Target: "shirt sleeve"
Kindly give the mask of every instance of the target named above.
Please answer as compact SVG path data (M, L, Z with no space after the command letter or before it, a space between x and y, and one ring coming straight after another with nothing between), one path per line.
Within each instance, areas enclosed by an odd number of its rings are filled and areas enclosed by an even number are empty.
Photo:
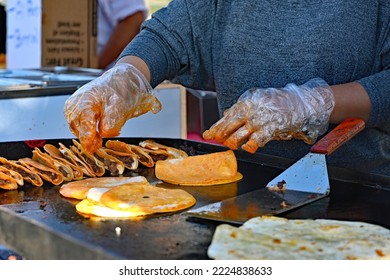
M379 26L382 26L378 31L377 54L376 63L373 67L373 75L363 78L358 81L367 91L371 101L371 114L367 126L380 126L386 123L390 123L390 45L390 4L383 4L381 12L381 16L379 19Z
M110 0L109 5L110 5L110 9L112 20L116 22L117 23L127 17L137 12L141 11L145 13L147 13L147 9L146 4L144 0L114 0L116 1Z
M145 61L149 68L151 73L151 85L154 87L165 80L172 80L176 77L180 77L180 81L174 81L200 88L207 86L212 81L209 64L204 61L211 61L211 36L212 32L209 25L210 21L205 21L213 12L210 8L210 1L198 1L176 0L170 2L168 6L159 10L153 14L151 18L145 22L139 35L125 48L120 57L131 55L139 57Z

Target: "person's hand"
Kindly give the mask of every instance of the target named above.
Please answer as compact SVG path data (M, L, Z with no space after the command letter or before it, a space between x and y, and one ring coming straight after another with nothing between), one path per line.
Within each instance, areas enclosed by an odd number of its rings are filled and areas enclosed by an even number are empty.
M79 140L82 145L88 153L92 153L102 146L102 138L118 136L121 129L127 120L150 111L157 114L161 109L161 104L155 96L149 83L139 70L129 64L121 63L108 70L99 77L86 84L77 90L66 102L64 108L64 113L71 131Z
M259 147L263 147L266 143L272 140L281 140L300 139L309 144L313 144L319 135L324 134L328 126L329 118L334 106L334 98L332 90L324 80L317 78L311 80L300 86L293 84L289 84L280 89L274 88L261 89L257 88L251 89L242 94L236 103L232 107L225 111L224 116L207 130L203 134L203 138L207 140L215 140L232 149L237 149L242 144L242 149L254 154Z

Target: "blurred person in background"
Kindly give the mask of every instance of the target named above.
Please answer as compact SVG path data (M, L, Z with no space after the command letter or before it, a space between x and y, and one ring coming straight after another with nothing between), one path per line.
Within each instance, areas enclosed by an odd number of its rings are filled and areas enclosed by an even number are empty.
M110 68L125 47L140 31L141 25L148 16L148 10L144 0L98 0L98 68L103 69Z

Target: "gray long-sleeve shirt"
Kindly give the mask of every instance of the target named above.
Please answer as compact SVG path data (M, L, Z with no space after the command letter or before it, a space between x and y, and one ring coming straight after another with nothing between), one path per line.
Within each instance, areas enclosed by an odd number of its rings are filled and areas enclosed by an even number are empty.
M156 12L151 19L144 23L142 31L123 52L121 56L135 55L143 59L149 66L151 73L151 85L155 86L164 80L168 79L190 88L217 91L220 112L234 104L242 93L251 88L283 87L288 83L302 84L312 78L320 77L331 85L357 81L361 83L368 92L372 105L372 112L366 129L327 158L330 165L352 168L368 172L390 175L390 0L357 0L353 1L331 0L326 1L320 0L303 1L293 0L173 0L167 7ZM300 141L272 141L258 151L296 159L308 152L309 146Z

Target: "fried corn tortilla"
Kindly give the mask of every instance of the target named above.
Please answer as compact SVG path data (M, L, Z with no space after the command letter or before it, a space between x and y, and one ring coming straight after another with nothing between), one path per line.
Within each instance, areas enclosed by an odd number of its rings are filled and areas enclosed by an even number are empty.
M17 162L17 161L13 160L9 160L3 157L0 157L0 166L2 166L10 170L12 170L18 173L23 177L24 181L26 181L30 183L35 186L41 186L43 185L43 181L41 177L35 172L34 172L22 165Z
M61 153L64 158L72 163L82 170L83 174L83 176L92 177L96 177L95 173L94 172L88 164L77 154L72 150L78 151L75 148L71 149L67 147L63 144L59 142L59 147L58 149Z
M48 154L43 152L37 147L36 146L32 152L33 156L32 157L33 160L38 162L59 172L63 175L64 181L72 181L74 177L72 168L68 165L63 163L63 162L57 160Z
M123 184L130 183L147 183L146 177L141 176L134 177L109 177L89 178L78 181L75 181L64 184L60 187L59 191L62 196L69 198L79 199L83 199L87 198L87 192L92 188L104 188L106 189Z
M64 156L58 148L51 144L45 144L43 148L44 148L45 152L49 155L55 160L63 164L68 166L72 169L73 175L73 180L79 180L83 178L84 176L83 170L72 161L71 161Z
M175 148L158 143L153 140L148 139L140 142L139 145L144 151L150 154L150 156L155 158L159 158L163 157L163 159L183 158L188 157L188 155L185 151ZM153 159L156 161L158 160Z
M61 173L54 169L40 163L30 158L24 157L26 158L20 158L17 162L39 175L42 179L43 179L55 185L59 185L59 184L63 183L64 179L63 175Z
M136 157L139 162L143 165L147 167L152 167L154 166L154 162L152 158L152 157L138 146L129 144L122 141L116 140L108 140L105 145L107 148L118 152L126 153L130 155L133 155L133 157Z
M18 185L16 181L12 176L8 175L7 174L0 171L0 189L9 190L16 190L18 187Z
M178 185L185 185L200 186L224 184L234 182L242 179L242 174L237 169L237 161L234 152L230 150L226 151L218 152L202 155L189 156L184 158L170 159L156 162L155 167L155 174L157 178L165 182Z
M176 212L193 206L196 202L195 198L186 191L178 189L166 189L153 186L147 183L141 183L137 184L126 184L107 189L102 189L93 188L88 191L87 198L76 205L76 210L82 214L93 215L101 217L114 217L118 218L131 217L139 217L159 213Z
M76 209L79 213L87 216L91 215L99 217L108 218L130 218L135 217L144 216L147 214L138 212L138 213L131 212L112 209L104 206L98 203L96 203L92 202L87 199L85 199L76 204Z
M122 175L125 169L125 166L123 162L112 156L107 153L103 148L98 148L94 154L95 157L103 163L106 170L109 171L111 176L115 176Z
M89 168L93 173L95 176L100 177L104 175L106 170L104 166L104 163L99 160L93 155L95 154L90 154L86 153L86 152L79 142L74 139L72 139L74 146L70 146L71 151L81 159Z
M24 181L23 176L19 173L11 169L7 169L6 167L0 165L0 172L11 177L16 181L17 185L22 186L24 185Z
M179 189L167 189L153 186L149 184L134 184L132 185L126 184L111 189L103 193L100 199L101 204L113 209L125 211L136 211L141 210L145 213L153 214L154 213L171 212L184 209L194 205L196 201L194 197L186 191Z
M275 217L257 217L249 220L240 227L222 224L217 227L207 253L211 259L252 259L287 260L291 259L306 260L365 259L390 259L390 230L377 225L361 222L356 222L321 219L314 220L310 219L290 219Z
M109 155L116 158L123 163L125 168L131 170L135 170L138 168L139 164L138 157L133 153L129 153L117 151L106 147L101 148Z

